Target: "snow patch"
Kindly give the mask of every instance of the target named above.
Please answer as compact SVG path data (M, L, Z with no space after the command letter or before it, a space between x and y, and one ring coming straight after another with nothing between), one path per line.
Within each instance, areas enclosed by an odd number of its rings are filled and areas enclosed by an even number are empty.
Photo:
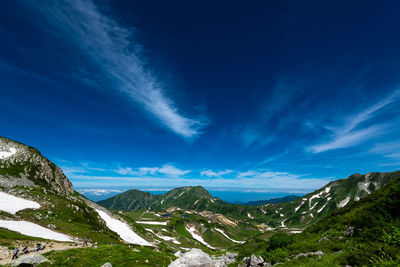
M41 207L39 203L29 200L28 200L8 194L1 192L0 193L0 211L3 211L11 214L15 214L17 212L21 210L28 209L38 209Z
M192 237L201 243L208 247L212 249L216 249L210 245L206 242L204 240L201 236L196 233L196 231L195 227L189 227L191 228L185 227L188 232L192 235Z
M223 230L216 228L214 228L215 230L219 232L223 235L228 239L233 242L236 243L242 244L246 242L244 241L239 241L231 239Z
M320 202L316 202L309 210L310 211L314 209L316 205L320 204L318 203Z
M72 238L68 236L51 230L34 223L26 221L4 220L0 220L0 227L8 229L12 231L18 232L24 235L59 241L63 241L72 242Z
M96 211L99 215L105 222L108 228L113 231L117 233L123 240L129 243L141 245L146 246L153 246L152 244L138 235L125 223L117 219L112 218L112 217L103 211L96 209L95 208Z
M156 225L167 225L168 222L164 222L152 221L136 221L136 223L141 224Z
M348 196L343 200L340 202L339 203L337 206L339 208L341 208L347 205L350 200L350 195Z
M280 217L284 217L284 214L280 214Z
M286 219L281 222L281 226L279 227L283 227L281 228L286 227L284 223L285 223Z
M251 213L249 213L247 214L250 219L254 219L254 217L249 214Z
M303 199L302 203L297 207L295 209L295 213L302 207L300 206L304 206L302 205L306 202L304 201L307 201L307 199Z
M15 154L18 151L14 148L12 147L8 149L10 150L8 151L0 151L0 159L5 159Z
M175 244L181 244L180 242L173 237L160 235L156 233L151 229L146 228L145 230L146 230L153 233L153 234L159 238L169 242L173 242ZM164 229L163 229L161 230L166 230Z
M326 202L321 208L317 210L317 213L319 213L327 206L328 202Z

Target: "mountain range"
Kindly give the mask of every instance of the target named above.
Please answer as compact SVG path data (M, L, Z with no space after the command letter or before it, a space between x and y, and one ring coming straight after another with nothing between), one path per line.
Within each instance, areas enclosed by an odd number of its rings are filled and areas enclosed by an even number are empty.
M257 202L251 205L231 204L212 196L209 192L200 186L176 188L164 194L155 195L137 190L129 190L106 200L95 203L76 192L63 171L34 148L0 136L0 266L10 264L13 248L27 246L31 249L39 241L47 246L41 253L49 260L40 266L99 266L107 262L117 266L180 266L179 262L199 262L205 266L261 266L251 264L255 262L266 265L279 263L283 266L362 266L373 265L398 266L400 262L400 171L383 173L354 174L345 179L336 180L317 190L301 197L294 196L268 201L273 203ZM82 248L85 239L88 239L88 248ZM17 266L18 259L11 263Z
M261 205L252 205L230 204L217 198L212 196L209 192L200 186L192 187L183 187L174 189L164 194L156 195L138 190L130 190L117 195L105 200L99 201L99 204L110 209L125 211L134 211L144 209L157 211L172 208L186 209L198 211L209 211L222 214L231 218L257 222L266 224L269 227L282 227L286 226L295 227L304 227L317 221L334 211L345 206L354 201L357 201L373 192L400 175L399 171L395 172L383 173L354 174L345 179L337 180L329 183L324 187L302 197L288 197L290 201L277 203L268 203L262 202Z

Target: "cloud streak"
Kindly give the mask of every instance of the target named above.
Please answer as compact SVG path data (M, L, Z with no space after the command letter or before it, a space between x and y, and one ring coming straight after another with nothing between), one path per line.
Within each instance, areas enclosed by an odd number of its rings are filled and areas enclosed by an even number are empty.
M49 20L53 27L55 32L61 40L69 40L87 56L89 61L101 71L96 77L109 88L121 92L151 114L157 121L177 134L186 138L192 138L197 136L205 126L206 122L184 116L180 112L173 101L165 95L163 85L146 64L145 60L139 51L138 46L131 31L120 26L113 20L103 15L91 0L83 1L71 0L69 1L56 1L41 10ZM85 80L89 77L81 77ZM83 73L88 72L84 69Z
M322 143L309 147L308 150L314 153L318 153L341 148L345 148L358 145L374 137L385 133L391 124L378 124L372 125L359 129L362 125L364 123L376 116L383 108L394 102L399 100L400 96L400 90L396 90L386 98L364 110L346 119L343 125L336 127L327 127L332 133L332 138L327 142Z

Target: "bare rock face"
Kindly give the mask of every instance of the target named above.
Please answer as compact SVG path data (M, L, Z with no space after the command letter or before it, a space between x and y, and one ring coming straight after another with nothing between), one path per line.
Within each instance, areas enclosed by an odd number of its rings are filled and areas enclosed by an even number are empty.
M46 158L36 149L6 138L0 137L0 186L9 187L21 185L28 186L39 186L44 187L57 193L63 195L67 195L73 192L73 188L71 183L63 173L63 171L53 163Z

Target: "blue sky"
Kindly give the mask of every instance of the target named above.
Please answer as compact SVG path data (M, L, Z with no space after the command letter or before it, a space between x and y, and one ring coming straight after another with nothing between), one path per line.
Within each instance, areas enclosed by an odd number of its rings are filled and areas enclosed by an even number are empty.
M152 190L188 185L202 185L211 190L236 190L262 192L304 193L320 187L332 180L346 177L353 173L397 170L400 166L400 21L399 17L400 3L396 1L263 1L241 2L205 1L197 3L185 1L4 1L0 14L0 89L1 135L37 147L46 156L61 166L76 188L114 190L137 188Z

